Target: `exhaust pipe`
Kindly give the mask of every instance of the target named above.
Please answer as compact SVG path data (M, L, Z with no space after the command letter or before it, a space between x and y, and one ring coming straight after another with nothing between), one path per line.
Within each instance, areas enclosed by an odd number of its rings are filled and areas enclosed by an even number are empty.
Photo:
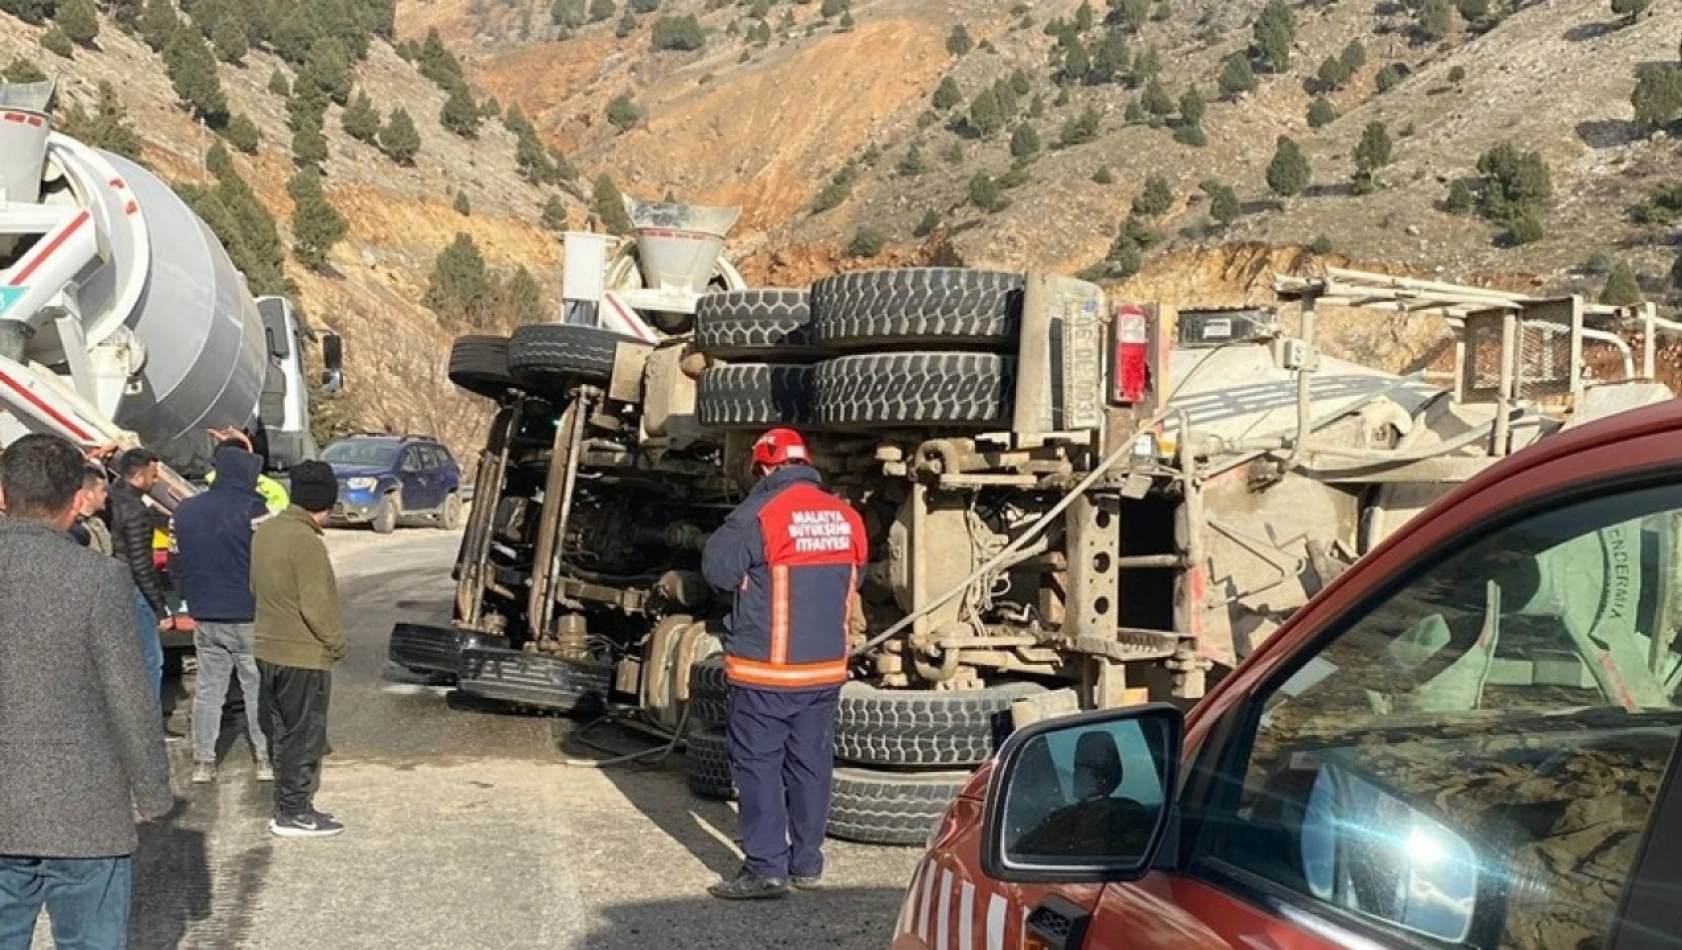
M31 204L39 202L45 167L47 139L51 130L50 111L56 88L56 81L17 84L0 83L0 196L5 202Z
M725 242L725 237L739 217L741 208L698 206L669 203L644 202L629 196L622 196L632 227L645 287L662 292L694 294L704 292Z

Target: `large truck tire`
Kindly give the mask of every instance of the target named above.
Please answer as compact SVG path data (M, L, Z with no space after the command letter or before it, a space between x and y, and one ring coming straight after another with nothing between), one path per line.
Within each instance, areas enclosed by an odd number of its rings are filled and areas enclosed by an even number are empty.
M611 685L611 667L601 664L584 664L536 653L487 647L470 647L462 649L457 688L466 694L516 705L570 714L598 713L604 707Z
M700 298L696 306L694 348L703 354L725 360L776 361L797 361L814 358L820 353L811 340L810 311L807 291L792 289L753 289L709 294Z
M730 768L728 734L721 728L696 729L692 727L686 739L685 754L686 783L693 794L705 799L727 801L737 799L737 793Z
M924 846L951 800L963 789L972 776L967 770L917 773L894 773L842 767L835 769L832 787L833 797L827 832L830 837L865 844L915 846Z
M456 338L452 345L448 366L448 379L455 385L472 393L497 401L518 386L508 369L508 355L509 339L503 336L483 335L469 335Z
M909 268L841 274L817 280L811 288L812 338L818 345L840 351L933 346L1014 351L1019 333L1024 285L1023 274L956 268Z
M854 355L826 361L816 366L814 420L823 427L917 426L989 427L1007 424L1014 409L1015 359L981 352L911 352L907 353Z
M692 728L724 727L728 720L730 691L722 656L711 656L698 661L691 666L689 680L689 717Z
M758 428L783 425L797 426L812 422L813 406L814 368L809 366L742 363L711 366L703 370L697 385L696 413L701 425L716 428Z
M565 324L535 324L517 328L509 341L507 358L510 373L517 381L556 395L563 394L566 388L577 382L604 383L611 378L617 346L620 342L642 343L634 338L596 327Z
M953 768L977 765L986 760L1011 729L1010 709L1014 701L1043 691L1044 687L1031 683L1010 683L978 690L950 691L880 689L857 681L844 685L838 705L835 736L837 758L860 765L888 767L932 767Z

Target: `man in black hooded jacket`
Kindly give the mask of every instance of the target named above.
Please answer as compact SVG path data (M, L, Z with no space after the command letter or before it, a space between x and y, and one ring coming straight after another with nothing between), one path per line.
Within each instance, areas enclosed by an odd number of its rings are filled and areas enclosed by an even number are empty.
M236 442L224 441L214 455L215 478L207 491L181 503L173 518L174 549L173 572L180 582L195 626L194 641L198 670L192 720L195 769L191 781L202 784L214 780L222 710L231 675L237 674L244 698L248 737L259 780L273 780L267 743L260 721L259 673L254 653L255 602L251 584L251 551L254 529L269 514L256 486L263 460Z
M137 592L135 603L142 640L142 652L154 686L154 695L162 711L162 666L163 656L160 633L170 621L163 583L153 558L153 536L155 531L168 529L169 517L143 500L159 479L159 457L145 448L134 448L118 456L115 465L116 478L109 491L109 523L115 556L128 567ZM166 725L165 736L173 739L180 735Z

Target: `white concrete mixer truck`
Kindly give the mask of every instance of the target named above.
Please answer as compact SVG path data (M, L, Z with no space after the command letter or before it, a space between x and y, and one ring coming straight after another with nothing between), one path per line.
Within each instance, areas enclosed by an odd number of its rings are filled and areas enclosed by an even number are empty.
M187 481L208 469L211 428L240 427L256 436L273 472L315 455L303 347L317 338L287 300L279 297L254 298L217 237L163 181L131 161L51 131L50 119L55 83L0 84L0 447L28 432L54 432L87 446L114 443L151 447L173 472L158 500L166 506L193 490ZM325 390L342 386L342 348L337 336L322 336Z

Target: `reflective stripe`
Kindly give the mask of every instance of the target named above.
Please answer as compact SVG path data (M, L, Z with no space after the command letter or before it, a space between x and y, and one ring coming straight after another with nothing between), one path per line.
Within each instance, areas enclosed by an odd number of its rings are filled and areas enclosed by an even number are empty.
M948 940L951 904L951 899L953 892L953 874L949 869L942 872L942 877L940 887L940 896L938 909L939 917L937 924L936 945L937 950L948 950L949 946Z
M917 934L919 941L927 945L929 933L929 922L933 900L933 888L937 874L935 863L931 861L924 878L918 917Z
M735 656L726 656L725 663L728 678L733 682L746 685L790 688L838 685L846 680L848 665L846 659L808 664L789 664L781 665L751 660Z
M961 882L960 908L958 923L959 936L958 940L959 950L974 950L973 931L973 925L975 886L968 879Z
M788 663L789 635L789 568L783 564L771 568L771 585L770 664L779 667L786 667Z
M1007 909L1006 899L996 892L990 896L986 928L986 950L1003 950L1005 943L1005 932Z

